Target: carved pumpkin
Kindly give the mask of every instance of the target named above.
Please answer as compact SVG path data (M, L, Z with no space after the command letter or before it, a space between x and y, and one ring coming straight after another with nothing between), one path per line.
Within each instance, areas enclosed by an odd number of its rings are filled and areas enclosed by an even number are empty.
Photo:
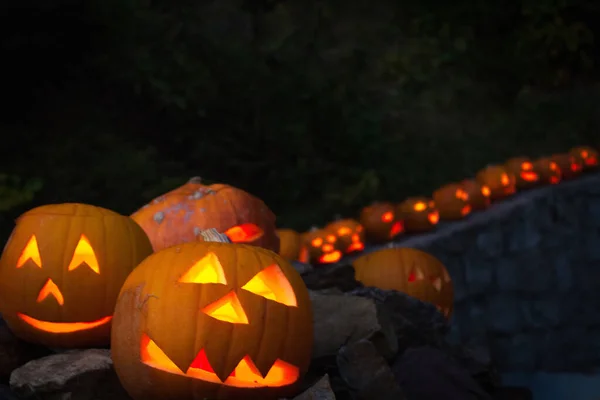
M337 236L332 233L325 230L314 227L303 235L303 242L300 254L299 261L314 264L327 264L334 263L340 260L342 256L342 249L337 240Z
M454 294L452 281L444 265L435 257L420 250L409 248L387 248L363 255L354 260L355 278L366 286L377 287L384 290L394 290L403 292L422 301L432 303L444 315L449 318L452 312Z
M488 166L477 173L476 178L477 182L489 188L490 192L490 200L497 200L513 194L516 192L515 180L515 176L507 172L505 168L501 166L494 165L492 166Z
M324 230L329 232L336 236L338 245L337 247L341 249L343 253L348 254L355 252L364 250L364 244L365 238L364 229L358 221L351 219L340 219L325 226Z
M277 234L280 240L280 248L279 253L284 259L289 260L296 260L299 258L300 252L302 246L302 242L301 235L297 232L293 230L289 229L278 229Z
M548 157L544 157L536 160L532 164L532 170L537 174L540 183L545 184L558 184L562 178L562 174L561 170L556 163L552 159Z
M515 187L518 189L527 189L536 186L540 183L540 178L538 172L534 168L533 163L528 157L517 157L508 160L504 165L504 167L507 173L515 177Z
M366 207L362 209L359 219L360 224L363 226L367 241L374 243L379 243L388 241L393 239L404 231L403 221L398 217L396 208L393 203L385 202L378 202Z
M460 184L462 188L468 196L468 201L472 211L482 210L490 206L490 195L491 191L487 186L483 185L472 179L468 180L463 180Z
M581 159L570 154L566 153L567 154L556 154L551 156L550 159L556 163L559 168L561 172L562 179L565 180L571 179L580 175L583 167L583 163Z
M597 168L600 164L599 159L599 153L593 148L589 146L578 146L571 149L569 153L579 159L583 167L583 171L589 170Z
M244 243L266 248L275 252L279 252L279 239L276 233L275 216L269 208L259 199L242 190L223 184L203 185L198 178L192 178L188 183L155 199L130 216L147 232L155 251L174 245L195 240L201 230L212 228L224 233L235 243Z
M441 187L434 192L432 196L434 202L439 213L439 217L443 220L456 220L461 219L469 215L471 211L471 206L469 200L469 194L464 189L462 184L458 183L452 183Z
M398 215L404 222L404 228L406 232L423 232L433 230L439 221L439 213L433 200L425 197L412 197L404 200L398 207Z
M293 395L310 362L313 342L312 310L308 292L300 276L288 262L273 252L253 246L231 243L192 242L164 249L150 256L130 274L123 286L115 309L111 340L112 359L119 379L132 398L140 400L189 399L275 399Z
M82 204L68 203L37 207L20 216L0 258L0 310L5 321L16 336L28 341L56 347L108 346L110 336L110 326L114 307L120 288L130 271L153 251L145 232L130 218L103 208Z

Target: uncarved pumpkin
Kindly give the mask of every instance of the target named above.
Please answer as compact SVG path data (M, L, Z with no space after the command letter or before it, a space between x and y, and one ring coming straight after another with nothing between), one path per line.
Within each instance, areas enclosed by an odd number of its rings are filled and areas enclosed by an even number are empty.
M279 252L279 239L276 233L275 216L262 200L240 189L224 184L203 185L198 178L192 178L188 183L155 199L130 216L147 232L155 251L174 245L196 240L200 231L212 228L224 233L234 242L249 244L269 249L275 252Z
M302 246L302 240L301 235L297 232L291 229L278 229L277 234L280 240L280 246L279 255L280 255L287 260L298 260Z
M150 241L142 229L130 218L106 209L84 204L67 203L37 207L20 216L0 260L0 312L10 328L18 337L31 342L57 347L74 347L105 346L109 344L112 315L119 291L128 274L145 258L153 252Z
M115 310L111 342L112 357L117 374L125 389L135 400L260 399L275 399L294 395L298 384L310 364L313 340L312 309L307 289L298 273L287 261L273 252L253 246L231 243L192 242L164 249L150 256L131 273L123 286Z

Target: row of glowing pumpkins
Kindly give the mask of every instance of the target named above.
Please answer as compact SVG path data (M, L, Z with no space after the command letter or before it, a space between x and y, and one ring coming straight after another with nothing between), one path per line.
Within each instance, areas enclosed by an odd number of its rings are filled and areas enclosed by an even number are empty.
M475 178L445 185L433 192L431 198L421 197L410 197L398 205L388 202L379 202L363 208L358 219L341 219L331 222L322 229L316 228L302 234L290 229L278 230L281 240L280 254L288 259L317 264L327 264L339 261L343 255L363 251L365 242L380 243L393 240L403 233L414 233L432 231L440 221L450 221L464 218L473 212L487 208L492 203L520 191L542 185L557 184L599 167L599 156L596 150L587 146L580 146L572 149L567 153L532 160L525 157L518 157L510 159L502 165L492 165L486 167L477 173Z

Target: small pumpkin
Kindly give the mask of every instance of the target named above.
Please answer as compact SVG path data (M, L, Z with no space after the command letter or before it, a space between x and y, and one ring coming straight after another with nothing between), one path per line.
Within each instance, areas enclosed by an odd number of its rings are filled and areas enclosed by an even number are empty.
M214 228L226 234L233 242L250 244L278 252L280 243L276 233L275 216L262 200L240 189L224 184L203 185L200 178L192 178L189 182L155 199L130 216L144 229L151 241L155 251L174 245L197 240L198 233L209 228Z
M490 195L491 191L486 185L482 185L472 178L468 180L463 180L460 184L462 188L467 195L469 204L472 212L485 209L490 206Z
M578 146L571 149L568 153L575 157L581 162L583 167L583 171L590 170L598 168L599 164L599 153L593 148L589 146Z
M409 248L387 248L360 256L352 264L355 270L355 279L367 286L375 287L385 290L395 290L405 293L422 301L433 304L448 319L452 314L454 293L452 281L446 268L439 260L432 255L417 249Z
M337 239L338 247L342 249L343 253L348 254L364 250L364 244L365 238L364 229L360 223L353 219L339 219L325 226L324 230L325 230L335 235Z
M365 232L366 240L373 243L379 243L388 241L393 239L404 231L404 226L403 222L398 216L396 206L389 202L376 202L362 209L360 214L359 221L363 227Z
M490 200L494 201L511 195L516 192L515 180L515 176L507 172L507 170L502 166L496 165L492 165L486 167L478 172L476 176L477 182L489 188L490 192Z
M545 157L535 160L532 164L532 170L536 173L539 178L539 182L543 184L557 184L561 181L562 177L562 172L557 163L553 161L551 157Z
M510 175L515 177L515 187L518 189L528 189L537 186L540 182L540 178L538 173L534 168L532 160L526 157L516 157L508 160L504 165L506 172Z
M135 400L194 399L274 399L294 396L310 362L313 342L312 309L307 289L298 273L286 260L271 251L250 245L230 243L190 242L164 249L151 255L132 272L124 283L115 308L111 340L111 353L115 370L124 388Z
M120 288L129 274L141 261L152 253L152 247L146 234L131 218L103 208L80 203L66 203L40 206L26 212L19 217L0 259L0 312L12 332L20 338L30 342L56 347L73 347L108 346L110 338L110 329L114 308Z
M464 189L462 184L458 183L453 183L442 186L433 193L432 198L439 213L440 220L456 220L464 218L469 215L472 209L470 202L469 194Z
M299 261L314 264L327 264L334 263L340 260L343 254L342 249L338 243L336 235L324 229L314 228L304 234L301 253L301 257L299 257Z
M433 230L439 221L439 213L433 200L425 197L412 197L404 200L398 207L398 215L404 222L404 226L405 232L423 232Z
M583 167L583 161L578 157L573 156L572 154L565 153L563 154L556 154L551 156L550 158L559 168L561 172L562 179L566 180L574 178L580 175Z
M278 229L277 234L280 240L280 247L279 254L285 259L289 261L292 260L298 260L302 246L302 242L301 235L297 232L291 229Z

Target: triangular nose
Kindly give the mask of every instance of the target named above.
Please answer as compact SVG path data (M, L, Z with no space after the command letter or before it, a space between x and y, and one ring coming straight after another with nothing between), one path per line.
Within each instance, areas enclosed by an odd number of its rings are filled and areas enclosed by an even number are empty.
M61 292L55 283L49 278L44 285L40 291L37 298L38 303L42 302L48 295L52 295L61 307L64 303L64 298Z
M216 319L226 322L241 324L248 324L249 322L246 314L235 292L232 291L220 299L208 305L202 309L203 312Z

